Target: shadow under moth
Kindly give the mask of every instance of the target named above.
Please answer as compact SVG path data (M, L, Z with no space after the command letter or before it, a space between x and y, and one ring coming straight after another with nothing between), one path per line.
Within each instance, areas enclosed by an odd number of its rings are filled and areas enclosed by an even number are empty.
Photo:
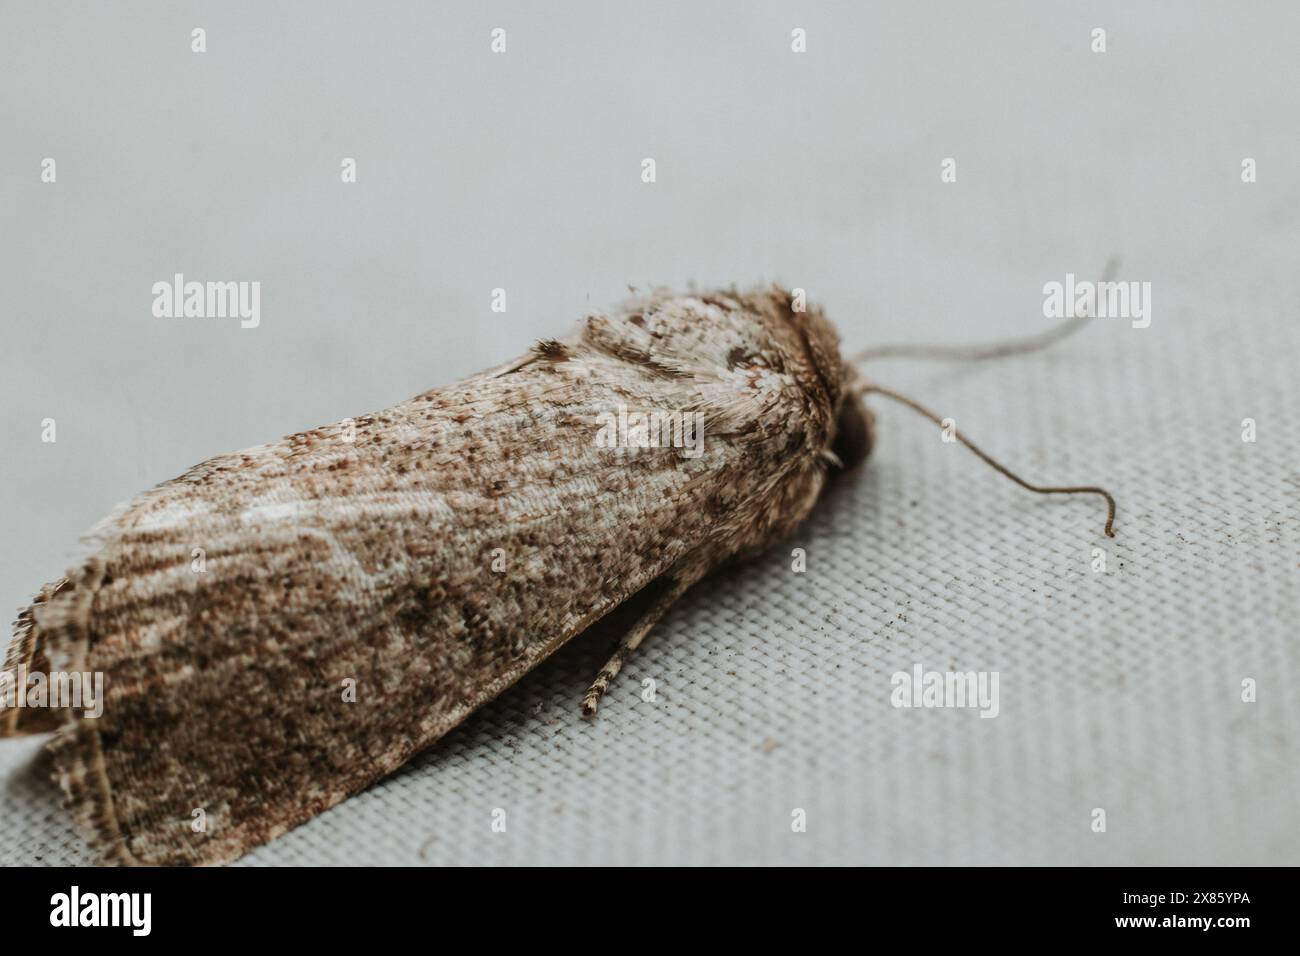
M775 287L746 293L650 294L584 319L568 338L541 342L516 361L379 411L203 462L121 506L87 535L88 556L20 613L5 664L7 673L103 675L102 715L93 718L74 708L0 707L0 737L51 731L52 764L76 820L105 862L169 865L228 862L357 793L428 747L568 641L636 596L640 609L581 703L588 714L647 633L685 591L723 563L750 559L793 532L814 506L832 470L852 468L872 449L874 424L861 396L877 392L939 419L902 396L870 384L842 357L837 333L821 313ZM1044 488L1024 482L965 442L990 464L1035 492L1103 494L1114 516L1114 500L1098 487ZM647 433L667 421L668 441L646 441Z

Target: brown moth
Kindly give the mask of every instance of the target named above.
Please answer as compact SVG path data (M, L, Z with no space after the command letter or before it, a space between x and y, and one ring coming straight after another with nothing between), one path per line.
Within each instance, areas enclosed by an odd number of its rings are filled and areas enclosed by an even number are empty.
M872 419L860 400L866 387L842 357L837 334L818 309L797 310L790 294L776 287L747 293L653 294L586 318L568 338L543 342L519 360L374 413L206 461L121 507L88 536L93 553L21 612L5 666L8 671L104 673L102 716L92 720L73 709L0 709L0 736L52 731L53 764L76 819L106 862L204 865L230 861L389 775L580 632L635 597L638 613L582 703L589 714L621 665L678 597L723 562L754 557L799 526L828 482L828 469L855 466L873 445ZM697 454L678 441L648 442L621 423L655 411L703 424ZM618 441L609 442L611 416L619 416ZM201 809L207 826L190 825Z

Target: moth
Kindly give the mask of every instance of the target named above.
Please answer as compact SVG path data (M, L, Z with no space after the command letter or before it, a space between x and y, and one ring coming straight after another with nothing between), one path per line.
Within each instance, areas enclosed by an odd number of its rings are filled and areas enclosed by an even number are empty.
M581 703L588 715L647 634L685 591L721 565L753 558L793 532L818 501L833 471L853 468L871 452L876 430L862 396L873 391L911 401L865 382L841 353L839 337L822 312L774 288L679 295L659 290L587 317L565 338L543 341L512 362L376 412L205 461L121 506L88 535L89 555L20 612L5 668L36 673L103 673L102 716L92 720L75 709L0 708L0 736L53 731L53 765L76 820L106 863L168 865L228 862L391 774L592 624L626 606L637 612ZM676 441L610 440L610 415L645 422L656 411L698 424L698 454ZM1106 493L1096 488L1038 488L1034 491Z

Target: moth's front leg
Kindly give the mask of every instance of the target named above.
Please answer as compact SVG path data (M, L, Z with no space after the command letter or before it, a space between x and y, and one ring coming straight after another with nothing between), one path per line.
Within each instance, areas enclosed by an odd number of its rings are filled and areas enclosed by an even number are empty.
M684 559L648 587L662 589L622 637L608 662L603 666L583 699L582 708L584 716L590 717L595 715L600 700L627 659L679 598L710 569L706 561Z

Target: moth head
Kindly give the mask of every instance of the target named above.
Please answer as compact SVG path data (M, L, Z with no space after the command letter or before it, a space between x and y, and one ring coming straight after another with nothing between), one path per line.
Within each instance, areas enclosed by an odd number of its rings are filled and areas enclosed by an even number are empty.
M874 443L874 418L851 385L858 377L856 369L843 360L838 332L819 308L806 301L800 290L788 291L774 285L768 294L793 334L799 356L804 361L795 363L796 369L802 364L805 368L803 379L805 388L822 398L828 405L828 425L823 452L846 471L854 468L866 458Z
M868 456L875 442L875 426L874 417L858 393L850 391L845 394L836 418L830 441L829 449L835 460L846 470L854 469Z

